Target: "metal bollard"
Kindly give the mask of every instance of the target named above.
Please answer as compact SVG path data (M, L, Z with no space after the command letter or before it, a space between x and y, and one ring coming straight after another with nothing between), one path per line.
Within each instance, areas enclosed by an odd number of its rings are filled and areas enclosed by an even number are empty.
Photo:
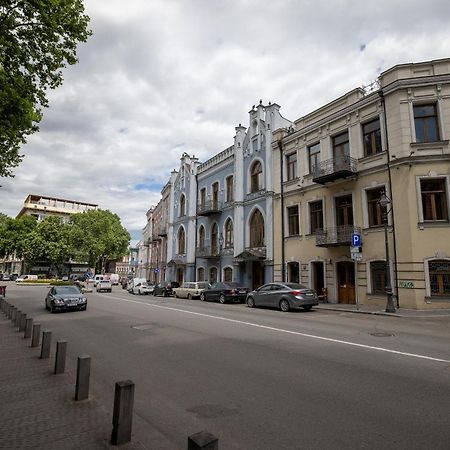
M63 340L59 340L61 341L57 341L56 354L55 361L54 374L60 374L64 373L65 369L66 360L67 346L67 341Z
M16 314L14 322L14 327L17 328L19 327L22 313L21 309L16 312Z
M78 357L77 368L77 373L75 395L75 400L78 401L88 399L89 395L90 368L91 366L91 357L88 355L81 355Z
M50 357L51 343L51 339L52 335L51 331L43 331L42 335L41 354L40 358L43 359L47 359Z
M14 325L16 315L17 313L17 308L15 307L12 308L11 319L11 320Z
M130 380L116 382L115 387L115 391L113 415L113 428L111 436L111 445L121 445L131 441L132 420L134 399L135 384Z
M24 332L25 330L26 325L27 315L26 313L22 313L20 320L19 327L19 332Z
M27 339L31 338L33 325L33 318L27 318L26 321L25 329L24 334L24 338Z
M40 336L40 330L41 326L38 322L37 324L34 324L32 330L32 338L31 347L37 347L39 346Z
M188 437L188 450L218 450L218 438L212 434L206 431L203 431L192 435Z

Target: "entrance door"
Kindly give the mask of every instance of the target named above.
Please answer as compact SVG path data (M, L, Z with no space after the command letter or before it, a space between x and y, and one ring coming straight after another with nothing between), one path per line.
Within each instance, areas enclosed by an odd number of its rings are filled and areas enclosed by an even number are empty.
M183 283L184 279L184 269L182 267L178 267L177 270L177 280L175 280L179 283L180 287Z
M312 262L312 284L318 295L321 296L323 295L323 290L325 286L324 273L324 263L319 261L315 261L317 262Z
M338 302L345 304L355 304L355 266L353 262L338 262L337 265L338 296Z
M259 261L254 261L252 264L252 284L253 282L252 288L255 289L259 287L264 284L264 265Z

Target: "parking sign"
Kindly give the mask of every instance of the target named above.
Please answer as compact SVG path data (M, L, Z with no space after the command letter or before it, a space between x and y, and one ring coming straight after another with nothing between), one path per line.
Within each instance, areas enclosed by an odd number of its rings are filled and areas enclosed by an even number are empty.
M356 233L353 233L351 238L352 242L352 246L355 247L361 247L361 235Z

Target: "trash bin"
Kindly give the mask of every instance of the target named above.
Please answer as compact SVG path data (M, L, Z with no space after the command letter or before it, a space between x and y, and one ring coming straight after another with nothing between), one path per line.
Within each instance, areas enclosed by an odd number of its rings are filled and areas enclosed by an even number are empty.
M0 296L1 296L5 297L6 295L6 286L0 286Z

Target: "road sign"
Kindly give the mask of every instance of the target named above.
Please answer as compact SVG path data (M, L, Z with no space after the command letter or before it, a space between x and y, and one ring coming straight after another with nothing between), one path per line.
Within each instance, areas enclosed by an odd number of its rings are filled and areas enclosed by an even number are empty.
M350 252L353 253L361 253L362 251L362 247L355 247L351 246L350 248Z
M155 268L154 271L155 273L159 273L160 269L159 268Z
M362 259L362 254L360 253L351 253L351 259L354 261L361 261Z
M355 247L359 247L362 245L361 236L361 235L357 233L353 233L351 238L352 246Z

